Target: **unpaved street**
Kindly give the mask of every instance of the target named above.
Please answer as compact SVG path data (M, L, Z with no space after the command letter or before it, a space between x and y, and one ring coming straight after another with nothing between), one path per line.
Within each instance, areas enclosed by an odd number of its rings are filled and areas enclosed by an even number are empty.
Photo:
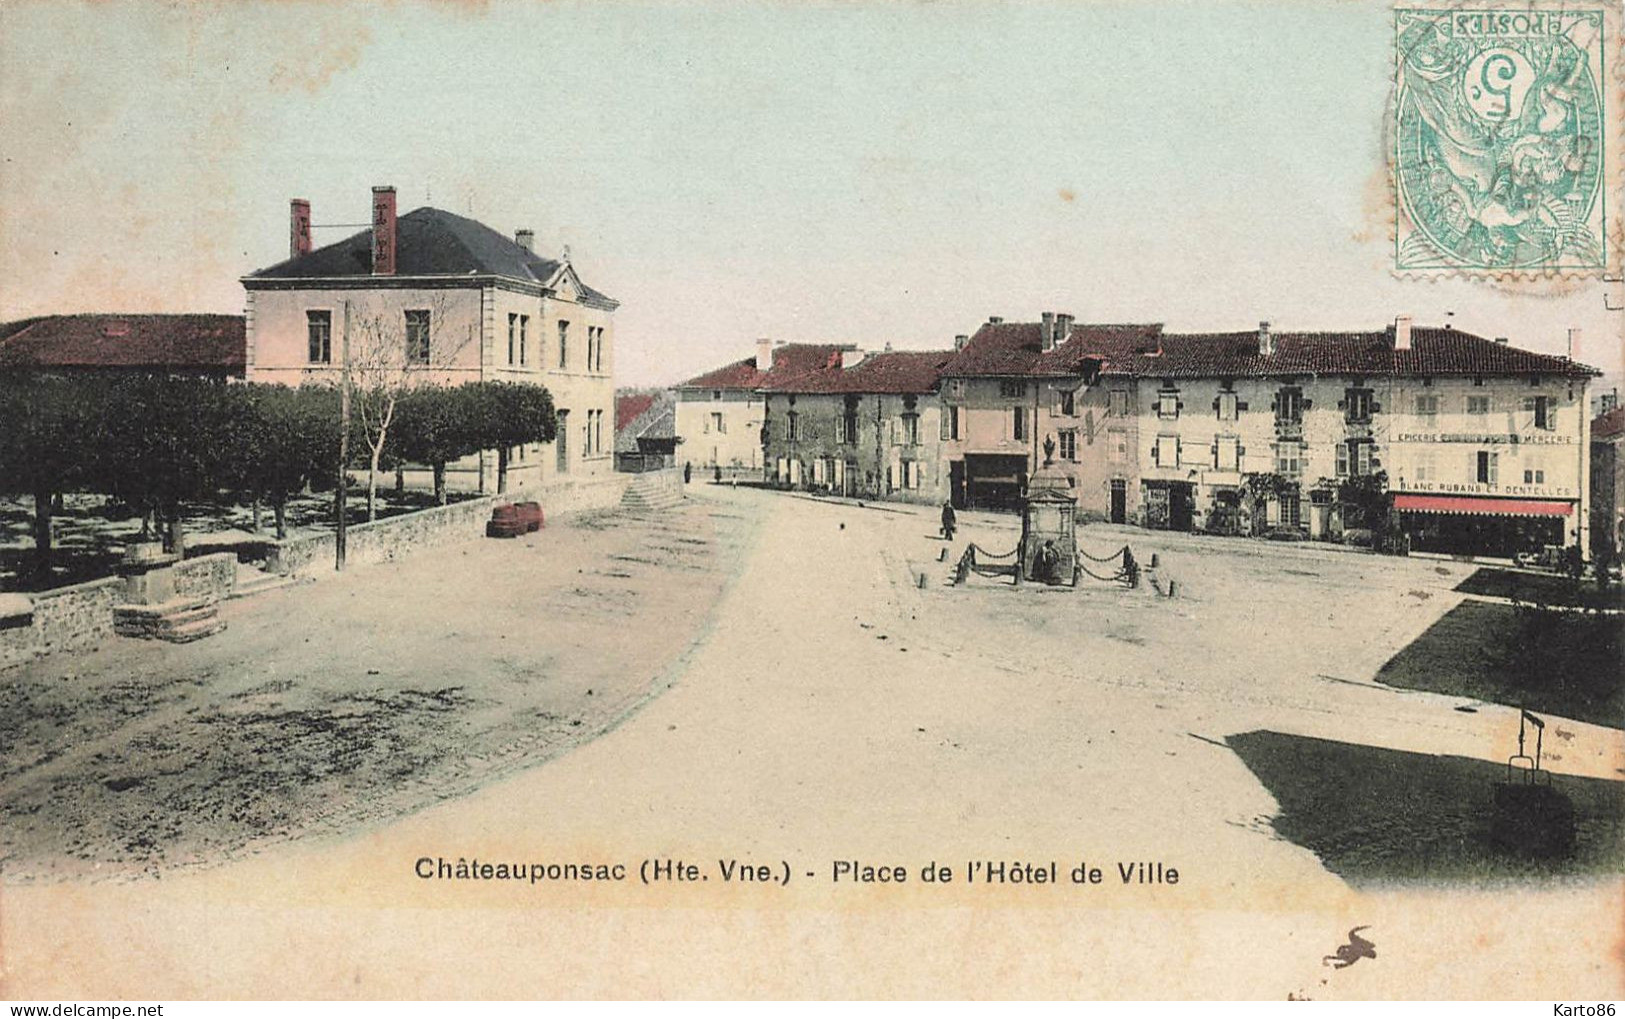
M670 680L665 671L698 635L749 530L744 514L692 503L671 513L593 517L508 541L487 540L267 593L222 607L229 629L201 643L179 646L116 639L93 655L47 658L0 679L0 865L9 881L150 873L213 863L285 838L349 831L457 795L586 741L616 722Z
M704 617L686 629L644 607L625 612L605 660L668 630L643 664L680 657L669 690L644 703L650 673L542 671L613 692L614 708L576 728L595 731L640 702L620 726L514 776L420 765L332 780L326 795L346 795L360 813L299 842L194 837L185 850L208 861L237 846L231 861L182 873L155 859L162 880L12 883L5 887L0 936L14 997L65 989L111 997L290 994L378 996L758 995L1352 997L1605 995L1618 977L1611 953L1622 899L1617 878L1586 878L1516 891L1459 885L1355 889L1271 827L1279 806L1225 739L1260 730L1496 762L1510 754L1516 711L1375 685L1374 671L1456 602L1464 566L1092 527L1081 538L1098 555L1128 541L1143 561L1155 550L1182 597L1092 585L1074 592L982 582L951 589L931 513L696 487L683 520L716 530L717 562L742 549L725 589L705 571L652 564L643 603ZM227 639L263 625L285 679L307 666L305 638L360 645L383 619L458 611L459 625L416 640L407 655L379 637L365 689L397 698L378 714L462 717L457 737L424 740L432 724L399 732L400 752L456 757L464 738L489 730L511 740L523 704L568 720L583 701L524 700L522 677L568 647L552 575L517 565L541 550L499 556L470 549L490 574L432 596L423 585L463 562L461 549L287 593L282 621L234 619ZM974 860L1098 865L1108 877L1098 886L924 885L921 866ZM424 879L421 860L624 863L627 882L529 883ZM1575 778L1618 779L1625 759L1620 731L1568 722L1558 772ZM393 609L368 621L350 614L340 593L394 570ZM1342 971L1322 962L1360 924L1379 944L1379 958ZM648 887L635 879L642 859L695 862L707 878ZM1000 552L1015 544L1013 520L970 516L961 537ZM720 860L785 865L789 885L721 881ZM836 862L905 867L904 884L833 880ZM225 640L188 669L152 667L144 675L221 690L221 673L200 673ZM1118 882L1121 861L1177 868L1178 885ZM410 817L365 806L419 783ZM633 528L569 538L647 543ZM48 831L20 841L34 859L52 844ZM503 649L533 616L535 630L518 651ZM474 695L486 714L434 700ZM278 677L231 675L244 692ZM128 744L105 724L91 739ZM293 603L321 599L314 615Z

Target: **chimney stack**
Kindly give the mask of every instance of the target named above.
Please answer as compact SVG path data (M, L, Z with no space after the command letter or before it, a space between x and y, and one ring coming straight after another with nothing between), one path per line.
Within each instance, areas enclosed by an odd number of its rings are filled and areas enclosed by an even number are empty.
M1498 345L1508 345L1509 342L1509 338L1504 336L1499 336L1494 338L1494 343Z
M1260 321L1258 331L1258 353L1262 356L1268 356L1274 354L1274 338L1269 321Z
M1003 323L1003 318L996 316L990 316L988 320L988 324L993 325L998 325Z
M757 342L756 366L758 371L765 372L771 369L773 358L772 353L773 345L770 338L760 338Z
M1068 339L1074 323L1074 316L1068 313L1058 313L1056 317L1056 324L1055 341L1056 345L1064 344Z
M1576 359L1580 351L1581 337L1581 329L1578 327L1570 327L1567 332L1567 358L1572 361Z
M373 242L372 247L373 263L372 270L374 275L394 275L396 271L397 241L396 194L394 186L373 186Z
M290 260L310 253L312 249L311 232L310 203L307 199L295 198L290 201Z
M969 339L968 334L957 334L954 338L954 348L955 352L963 350Z
M1041 350L1052 350L1056 344L1056 317L1054 312L1044 311L1041 315Z
M1408 351L1412 349L1412 317L1408 315L1400 315L1395 317L1394 326L1394 350L1399 351Z
M515 235L515 242L528 252L534 253L534 243L535 235L532 229L517 229Z

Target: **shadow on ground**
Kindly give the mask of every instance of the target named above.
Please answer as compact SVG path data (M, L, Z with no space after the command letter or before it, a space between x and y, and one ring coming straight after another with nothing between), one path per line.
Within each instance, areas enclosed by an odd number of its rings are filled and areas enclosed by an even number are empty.
M1380 668L1375 679L1387 685L1472 698L1617 728L1625 717L1625 616L1553 611L1464 600Z
M1512 879L1546 879L1571 876L1617 876L1625 866L1625 782L1555 775L1553 784L1573 800L1577 827L1576 849L1571 859L1544 861L1525 858L1496 846L1488 837L1493 784L1505 777L1504 765L1468 758L1421 754L1264 731L1229 736L1226 741L1274 797L1281 808L1272 825L1278 835L1315 853L1326 867L1353 885L1424 882L1477 884Z
M1477 570L1462 581L1455 589L1459 592L1555 605L1621 609L1625 607L1625 588L1615 585L1605 588L1599 587L1595 579L1577 583L1562 574L1543 574L1486 567Z

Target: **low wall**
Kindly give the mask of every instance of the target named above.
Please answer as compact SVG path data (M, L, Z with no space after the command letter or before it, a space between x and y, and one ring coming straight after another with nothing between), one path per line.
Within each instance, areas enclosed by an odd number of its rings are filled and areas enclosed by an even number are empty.
M626 476L610 475L600 478L562 480L545 486L518 489L504 494L484 496L348 527L346 562L350 565L388 562L413 550L480 539L494 507L516 501L538 501L548 519L618 506L627 482ZM265 571L285 575L333 569L336 535L328 532L273 543Z
M513 494L516 499L540 502L545 515L550 519L554 517L610 509L618 506L633 475L609 473L597 477L556 479L541 487L525 489Z
M7 596L5 611L0 619L0 667L25 661L39 654L93 647L113 637L113 608L125 601L125 580L120 577L111 577L29 594ZM235 587L237 561L234 553L216 553L186 560L174 567L177 596L221 600L229 596ZM12 604L27 601L32 611L26 615Z
M0 664L9 664L48 652L87 648L113 636L113 607L124 600L124 583L123 578L111 577L27 595L32 604L32 614L25 626L10 625L0 630Z
M214 600L223 600L230 597L235 587L237 572L237 555L233 552L221 552L187 559L174 567L176 594L187 598L209 597Z

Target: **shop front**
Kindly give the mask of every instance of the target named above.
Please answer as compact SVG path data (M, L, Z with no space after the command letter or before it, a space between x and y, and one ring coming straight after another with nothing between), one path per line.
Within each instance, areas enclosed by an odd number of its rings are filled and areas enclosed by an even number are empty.
M1476 496L1460 496L1400 493L1394 495L1394 507L1415 551L1511 558L1520 552L1535 552L1548 545L1563 546L1578 505L1573 501Z

